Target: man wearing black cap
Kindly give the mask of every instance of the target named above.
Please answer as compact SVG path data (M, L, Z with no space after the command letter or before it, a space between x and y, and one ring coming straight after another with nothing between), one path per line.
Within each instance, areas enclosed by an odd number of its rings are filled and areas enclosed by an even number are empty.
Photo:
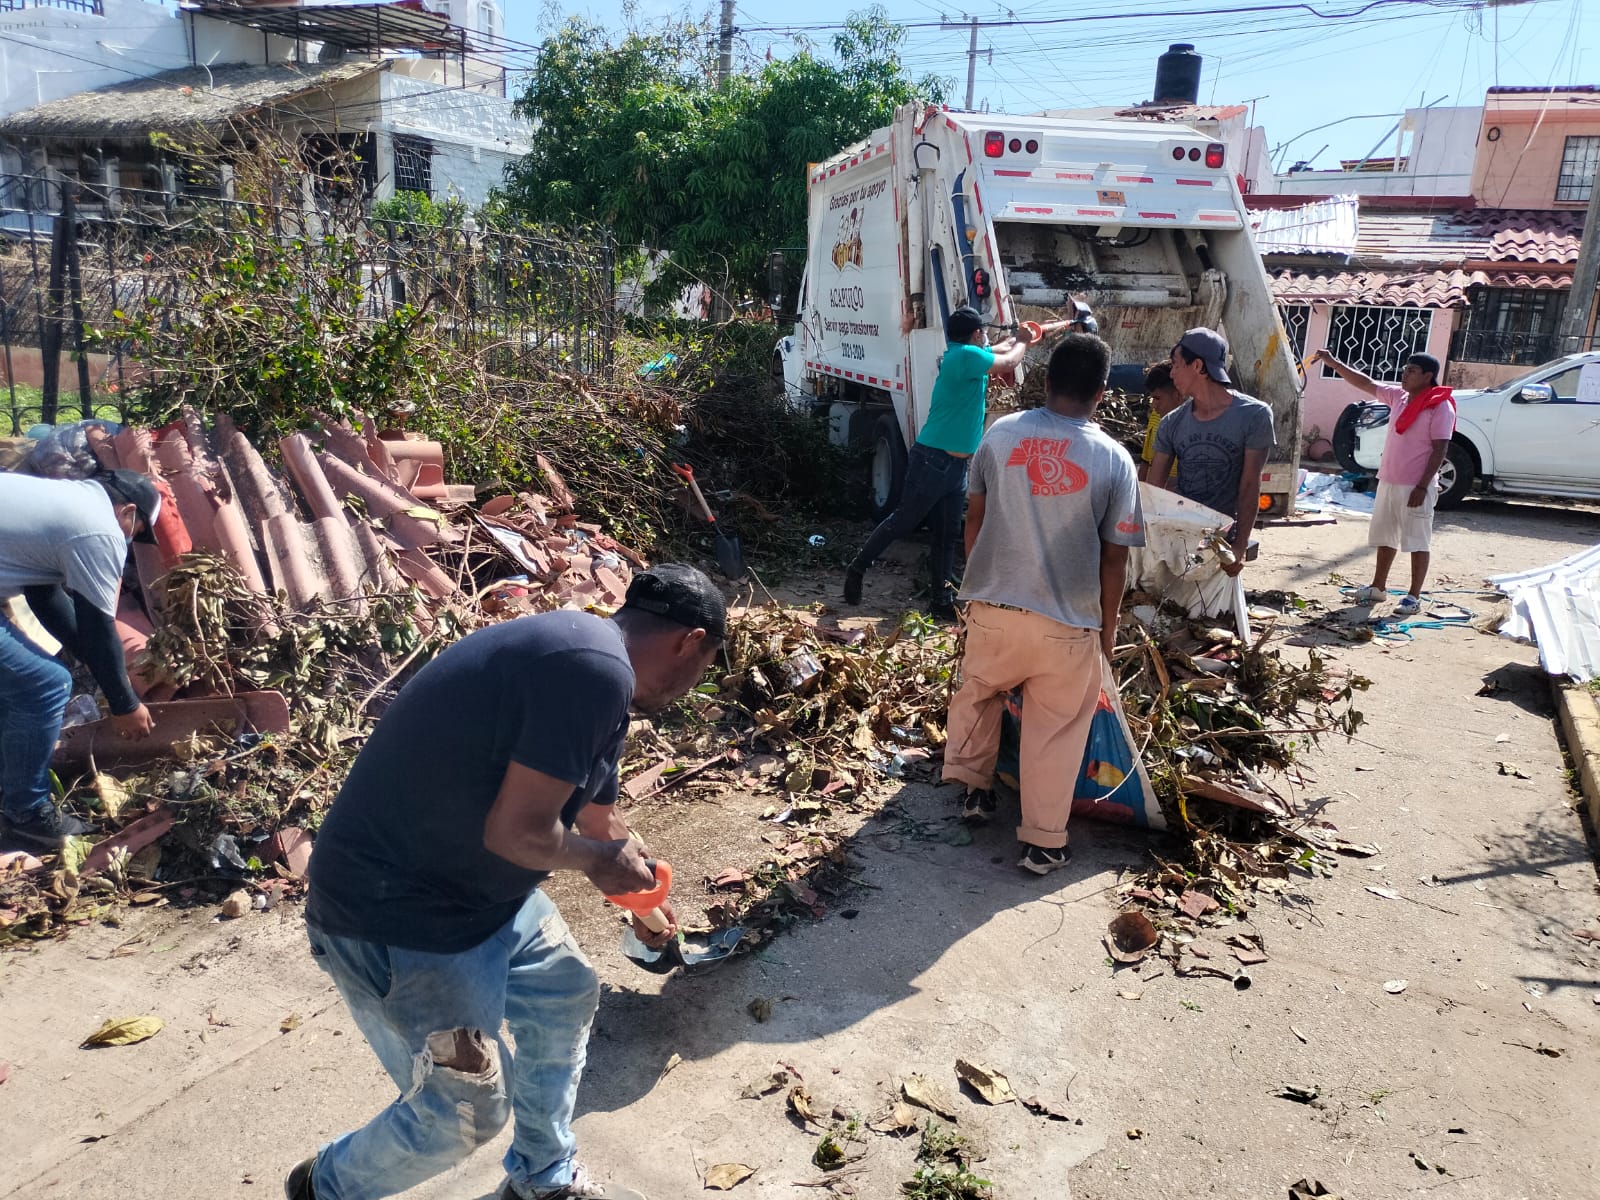
M636 575L612 620L567 609L526 617L476 631L444 651L408 682L381 718L320 828L311 862L307 925L313 956L330 975L400 1095L365 1127L343 1135L293 1169L284 1186L288 1200L365 1200L399 1193L453 1167L515 1120L501 1200L643 1200L636 1190L593 1180L577 1162L570 1123L598 992L598 979L540 884L553 870L580 871L605 895L643 891L655 886L648 853L614 809L630 710L658 712L698 683L726 639L723 597L703 572L670 563ZM639 939L658 947L677 931L656 935L635 921ZM499 1040L503 1020L514 1037L515 1053Z
M0 472L0 597L23 595L40 624L91 671L110 705L113 729L122 737L143 738L153 729L150 714L131 689L114 617L129 539L151 542L161 500L149 478L132 471L109 471L88 480L62 480ZM53 849L65 838L87 832L89 826L54 808L48 770L71 690L71 671L11 624L0 607L0 798L7 824L5 842Z
M933 615L945 619L955 618L953 581L956 539L959 535L969 460L982 439L986 410L986 389L989 376L1007 373L1021 363L1033 335L1026 329L990 348L983 318L975 308L961 307L950 313L946 323L947 345L932 392L928 417L909 452L906 473L897 507L880 523L846 571L843 593L846 604L860 604L865 572L891 544L912 534L927 518L931 528L930 568Z
M1163 488L1176 458L1178 465L1176 492L1234 519L1228 536L1234 559L1223 566L1226 574L1237 575L1245 564L1250 538L1259 510L1261 476L1268 453L1276 443L1270 406L1232 389L1227 364L1228 344L1219 332L1198 326L1184 334L1171 354L1171 382L1187 400L1161 420L1146 481Z

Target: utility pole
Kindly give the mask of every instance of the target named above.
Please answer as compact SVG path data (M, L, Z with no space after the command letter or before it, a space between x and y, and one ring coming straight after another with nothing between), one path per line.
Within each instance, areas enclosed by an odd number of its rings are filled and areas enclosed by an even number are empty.
M980 53L978 48L979 28L988 25L1012 25L1013 21L982 22L975 17L963 22L941 21L941 30L969 30L968 67L964 109L972 112L974 108L975 82L975 66ZM992 64L992 47L980 52L986 57L986 61Z
M1600 164L1596 166L1578 257L1557 344L1558 353L1579 352L1589 348L1585 341L1589 331L1589 320L1600 278Z
M736 0L722 0L719 34L718 86L724 86L730 78L732 71L735 6Z

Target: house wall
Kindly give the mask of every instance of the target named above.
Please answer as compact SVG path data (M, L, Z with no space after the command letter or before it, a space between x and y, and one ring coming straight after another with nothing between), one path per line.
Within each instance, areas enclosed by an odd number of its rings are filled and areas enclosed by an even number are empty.
M501 185L506 165L526 154L531 144L532 126L514 113L512 102L496 93L456 90L440 91L441 84L421 73L421 66L398 63L382 76L383 115L379 127L384 133L423 136L433 143L432 179L434 199L442 200L454 195L471 206L482 205L492 189ZM393 194L392 156L385 171L385 160L380 157L379 199Z
M1477 144L1477 157L1473 173L1472 194L1485 207L1540 209L1584 209L1584 202L1556 202L1554 197L1566 137L1573 135L1600 135L1600 94L1594 93L1491 93L1486 97Z
M191 65L192 60L209 66L294 59L294 43L226 23L196 17L194 24L195 52L191 61L189 19L151 0L103 0L103 16L54 8L29 7L13 12L0 12L0 68L0 116L7 116L42 103L121 82Z
M1408 160L1404 172L1343 171L1307 171L1275 176L1273 190L1280 194L1305 195L1357 194L1371 196L1465 196L1471 194L1475 147L1483 111L1480 106L1407 110L1401 131L1410 140L1402 155ZM1378 148L1379 156L1393 154L1392 146Z

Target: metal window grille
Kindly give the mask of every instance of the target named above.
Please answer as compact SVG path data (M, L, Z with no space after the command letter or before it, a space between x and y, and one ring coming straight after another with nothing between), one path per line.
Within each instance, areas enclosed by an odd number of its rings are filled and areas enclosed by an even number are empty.
M1368 306L1336 306L1331 309L1328 348L1335 357L1358 368L1375 380L1397 382L1407 357L1427 350L1434 311L1426 309ZM1334 373L1324 365L1323 377L1333 377Z
M1555 196L1555 201L1568 201L1587 202L1590 198L1596 169L1600 166L1600 136L1567 136L1565 142Z
M432 143L425 139L407 136L395 135L393 139L394 161L394 183L396 191L418 192L432 197L431 174Z
M1516 364L1543 362L1558 355L1556 331L1565 307L1566 293L1548 290L1492 288L1473 288L1464 324L1453 334L1450 357L1465 361Z
M1306 354L1306 342L1311 306L1304 304L1286 304L1277 306L1281 322L1288 337L1291 349L1296 361L1302 361Z

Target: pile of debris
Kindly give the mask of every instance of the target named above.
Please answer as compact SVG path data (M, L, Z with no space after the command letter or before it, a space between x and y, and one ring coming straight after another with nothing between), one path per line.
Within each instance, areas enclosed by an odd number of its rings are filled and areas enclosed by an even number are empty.
M50 936L93 918L104 894L164 903L171 881L208 870L275 899L298 888L309 838L303 828L332 798L372 719L407 675L449 642L481 623L558 607L619 606L641 556L578 519L572 492L549 462L538 461L549 493L499 496L474 510L474 489L445 483L439 443L330 419L278 441L281 468L274 468L225 416L209 430L190 410L161 429L126 428L92 442L99 462L148 474L165 498L154 545L134 544L135 579L126 581L117 619L134 687L153 712L155 735L137 743L114 738L104 720L81 720L65 729L54 758L56 774L111 834L97 844L77 838L53 865L17 859L0 876L0 938Z

